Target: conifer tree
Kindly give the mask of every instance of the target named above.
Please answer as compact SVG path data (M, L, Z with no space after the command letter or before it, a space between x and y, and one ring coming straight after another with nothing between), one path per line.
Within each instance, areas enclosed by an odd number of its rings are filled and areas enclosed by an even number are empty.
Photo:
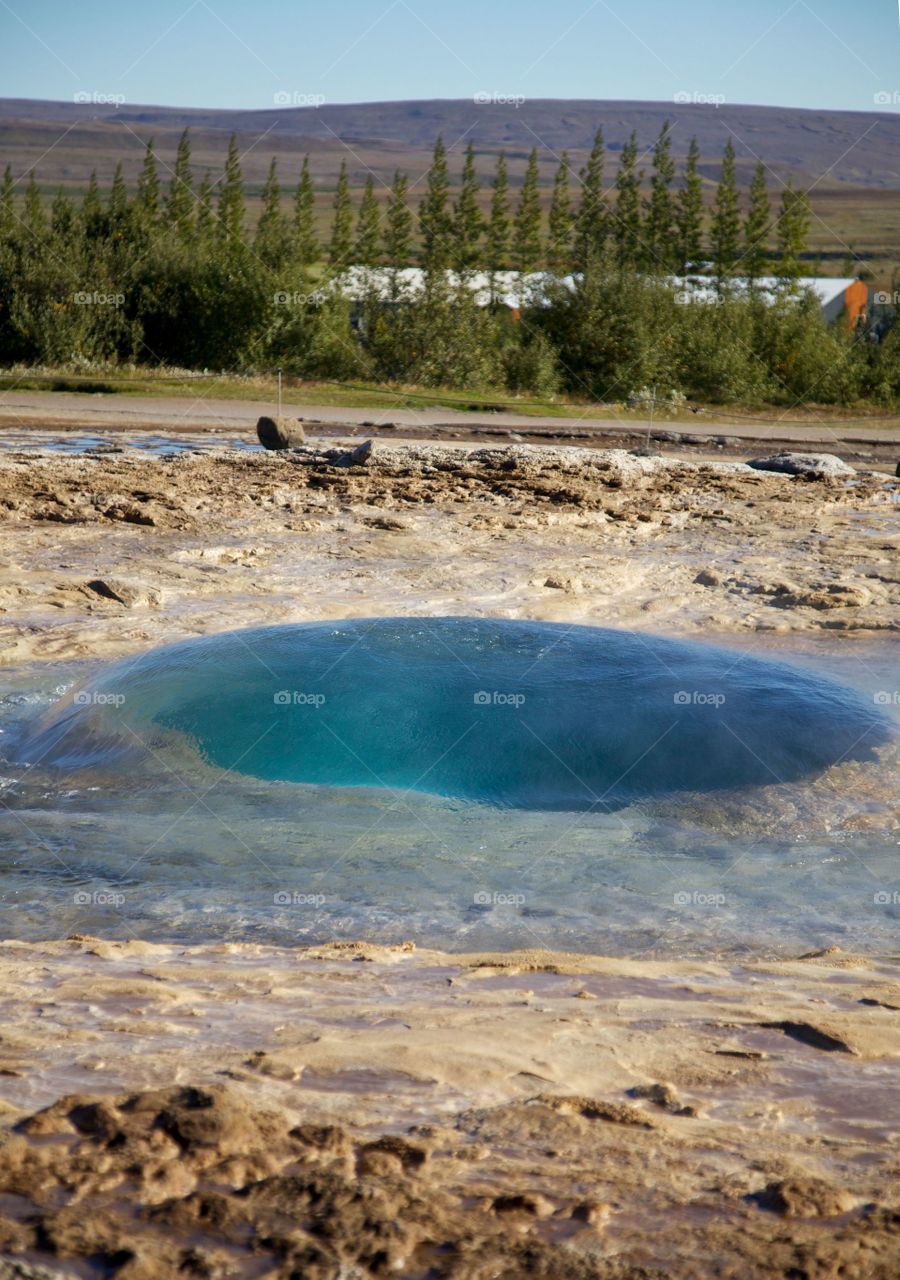
M788 281L795 281L802 273L801 257L806 250L810 223L810 207L807 193L801 189L795 189L792 178L782 192L781 207L777 229L779 256L779 277Z
M729 138L724 151L720 179L717 189L711 227L711 258L715 276L720 282L733 272L739 256L741 227L739 197L735 165L735 153L733 143Z
M98 184L96 170L92 170L90 177L88 187L83 198L81 209L81 222L88 237L95 238L101 237L105 231L105 217Z
M127 218L128 212L128 196L121 161L116 166L111 187L109 202L110 221L117 226L121 226Z
M262 195L263 207L256 230L255 247L263 261L272 267L280 263L285 251L286 227L281 205L281 189L277 174L277 158L272 157Z
M52 234L62 240L66 240L72 234L76 220L74 208L71 201L60 188L57 192L52 204L50 223Z
M391 294L395 300L399 292L399 273L412 263L413 255L412 231L413 227L413 215L408 203L408 180L405 174L397 170L395 172L387 207L384 235L384 252L390 268Z
M14 184L11 166L7 164L4 173L3 181L0 190L0 238L7 239L11 234L15 225L14 196Z
M353 213L346 160L342 160L333 203L333 218L331 235L329 243L328 256L330 264L337 268L346 267L349 263L352 245Z
M764 274L767 261L767 239L770 228L770 211L764 164L760 161L756 167L749 193L749 208L744 227L744 248L742 260L743 271L750 280L755 281Z
M146 145L142 170L138 182L136 202L139 211L148 223L153 223L157 220L159 209L159 193L160 187L153 141L152 137Z
M550 269L559 274L565 273L570 269L572 245L573 218L571 208L569 189L570 163L568 153L563 151L555 177L548 217L548 233L545 257Z
M236 137L233 133L230 138L223 177L219 188L218 219L221 232L228 242L237 243L241 241L243 233L245 210L243 181Z
M452 220L453 264L458 271L465 271L478 265L480 237L485 223L479 207L479 186L475 165L474 151L470 143L466 150L459 196L454 206Z
M640 186L643 174L637 170L638 150L636 132L632 133L622 151L616 181L617 199L614 226L614 234L620 265L635 267L640 260L642 236Z
M304 266L309 265L316 261L319 255L320 247L315 225L315 194L309 168L309 158L307 154L304 158L300 177L295 195L293 229L295 254L299 263Z
M42 237L46 230L46 224L40 192L37 184L35 172L32 170L25 193L23 216L24 226L35 236Z
M373 177L370 173L366 183L358 214L355 245L353 252L354 261L366 266L373 266L379 261L381 246L381 214L375 194Z
M186 238L190 232L193 220L193 181L190 160L191 152L189 134L189 130L185 129L180 138L166 205L166 222L179 238Z
M518 270L525 273L534 271L539 264L542 246L541 233L541 214L539 190L539 172L537 150L534 146L530 153L525 176L514 220L513 255L515 265Z
M587 163L580 173L582 187L580 201L575 220L574 264L578 270L584 270L590 259L601 254L609 231L609 216L603 192L603 181L605 152L602 129L598 128L595 134L592 150Z
M201 182L198 192L195 222L195 231L198 238L203 239L210 237L214 225L213 200L213 187L210 175L207 171Z
M498 157L495 176L492 183L492 192L489 217L486 235L486 262L488 270L492 273L508 267L510 232L509 197L507 170L504 152L501 152Z
M676 197L674 214L675 226L675 266L683 274L699 265L703 251L704 220L701 179L699 173L700 152L696 137L692 137L688 151L682 185Z
M102 213L102 207L96 170L91 170L88 187L83 198L82 211L85 218L96 217Z
M422 241L422 262L427 270L442 270L448 265L452 254L451 236L452 224L448 209L449 181L446 148L440 135L436 142L427 179L427 189L419 208L419 222Z
M642 241L644 265L650 272L668 273L675 264L673 240L674 210L671 188L675 173L675 166L671 153L671 127L667 120L663 126L654 149L650 197L646 204L646 215L644 232Z

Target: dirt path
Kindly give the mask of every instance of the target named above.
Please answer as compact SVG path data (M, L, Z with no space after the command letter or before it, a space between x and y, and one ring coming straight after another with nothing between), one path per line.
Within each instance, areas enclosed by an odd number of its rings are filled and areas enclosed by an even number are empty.
M543 417L504 412L484 414L424 405L417 410L394 408L388 395L380 407L356 409L310 404L285 406L286 413L315 423L323 430L399 431L412 438L516 434L528 438L587 443L620 437L639 439L651 431L686 437L683 443L714 444L717 438L766 449L779 444L802 444L843 454L867 446L888 457L900 456L900 425L881 427L825 421L756 423L718 421L706 414L691 423L667 423L665 419L650 420L629 415ZM5 391L0 394L0 427L78 427L88 429L170 431L180 433L212 429L245 433L252 439L257 417L274 412L271 402L209 399L199 385L196 397L159 397L155 396ZM733 450L733 443L721 447Z

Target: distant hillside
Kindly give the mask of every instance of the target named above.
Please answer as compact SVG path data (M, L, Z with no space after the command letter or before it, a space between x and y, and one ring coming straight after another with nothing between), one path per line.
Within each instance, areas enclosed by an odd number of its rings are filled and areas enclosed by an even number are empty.
M819 177L827 173L828 181L886 188L900 188L900 114L792 109L755 106L565 100L528 100L523 105L477 104L470 100L409 101L236 111L125 105L119 107L0 98L0 144L17 143L16 149L45 139L48 127L77 125L72 134L108 138L108 128L118 126L127 140L129 128L145 138L151 131L161 139L188 126L202 135L234 131L242 135L267 135L264 151L296 148L308 138L331 149L346 144L387 151L429 149L440 132L449 146L463 138L482 151L506 150L523 156L534 144L544 153L589 150L596 127L602 125L609 150L619 151L633 129L641 146L649 148L666 118L673 123L675 150L685 152L692 133L697 136L703 156L717 157L728 138L733 137L739 156L751 163L755 152L774 168ZM78 136L61 144L65 156L78 146ZM41 167L48 172L57 161L50 155Z

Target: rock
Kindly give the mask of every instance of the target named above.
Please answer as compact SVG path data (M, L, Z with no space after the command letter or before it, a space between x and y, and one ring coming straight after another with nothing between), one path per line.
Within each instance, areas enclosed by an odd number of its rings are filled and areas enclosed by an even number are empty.
M513 1213L523 1213L527 1215L542 1218L551 1216L555 1207L551 1201L539 1193L514 1193L499 1196L494 1198L491 1204L493 1211L498 1214Z
M128 608L141 605L156 607L160 601L159 593L137 584L116 578L92 579L84 585L86 591L107 600L123 605Z
M301 419L277 418L262 416L257 421L257 437L266 450L285 450L303 445L307 441Z
M760 1022L759 1026L769 1029L779 1030L791 1038L825 1052L843 1052L855 1055L855 1050L842 1036L836 1035L825 1029L804 1021L782 1020L784 1021Z
M544 587L572 594L580 593L584 588L583 582L580 578L572 577L563 577L559 575L550 575L543 582Z
M764 458L751 460L747 465L755 469L802 476L807 478L840 477L850 476L856 474L855 469L834 454L812 454L784 451Z
M588 1200L575 1205L570 1216L575 1220L591 1226L596 1226L602 1224L610 1217L611 1207L607 1202Z
M373 439L368 439L352 450L346 453L339 458L336 465L347 466L365 465L373 451Z
M49 1270L44 1267L10 1258L0 1259L0 1280L76 1280L73 1272L69 1271Z
M871 602L871 593L864 587L851 584L833 583L826 585L778 593L781 598L779 602L790 607L807 607L822 610L830 610L842 608L863 608Z
M662 1109L667 1111L674 1115L695 1117L698 1113L695 1107L688 1105L683 1105L673 1087L665 1083L655 1083L648 1085L636 1086L628 1090L629 1096L639 1099L645 1099Z
M711 569L703 569L693 580L695 584L710 587L715 587L721 585L723 581L723 577L718 571Z
M380 515L369 518L363 522L369 527L387 531L408 531L411 527L409 523L390 515Z
M775 1182L750 1197L762 1208L786 1217L835 1217L847 1211L853 1206L853 1199L847 1193L820 1179L800 1177Z
M646 1129L655 1127L645 1113L626 1105L578 1095L553 1095L545 1094L539 1096L534 1100L563 1115L579 1115L588 1120L601 1120L609 1123Z

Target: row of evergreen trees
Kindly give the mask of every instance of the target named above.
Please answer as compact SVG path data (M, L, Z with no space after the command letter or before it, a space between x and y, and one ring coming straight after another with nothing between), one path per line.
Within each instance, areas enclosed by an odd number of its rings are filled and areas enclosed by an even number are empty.
M653 149L648 195L642 195L644 174L634 133L623 147L612 191L605 188L605 144L599 129L586 165L576 174L565 151L556 168L546 221L543 217L537 148L532 149L520 191L512 196L504 153L498 155L485 216L473 147L467 147L458 187L452 183L444 140L437 139L423 194L414 209L407 175L397 170L383 210L371 174L355 208L346 161L342 163L334 195L330 231L323 240L317 232L316 195L306 156L293 197L292 212L286 212L275 158L271 162L253 240L254 251L272 266L290 257L303 266L325 260L332 268L386 263L397 268L419 262L427 269L551 271L583 271L588 261L609 251L619 265L658 274L708 269L719 279L738 273L754 280L773 267L773 248L779 276L799 276L810 224L809 199L789 182L782 192L778 212L773 214L764 164L759 161L745 201L741 200L733 142L726 143L712 209L705 210L698 143L693 138L678 181L669 124L665 124ZM222 176L215 188L208 173L195 188L188 130L179 143L170 182L164 192L152 141L148 143L135 199L130 205L120 164L105 208L93 173L82 207L82 217L98 231L113 224L124 231L130 219L149 227L164 226L184 241L214 234L237 240L246 235L245 190L236 140L232 135ZM0 219L8 226L14 214L12 173L8 167L0 197ZM33 173L25 198L25 224L40 223L40 197ZM71 219L65 196L58 196L51 214L56 221Z
M305 163L291 208L283 198L273 164L255 227L250 228L237 143L232 139L221 181L193 183L189 136L183 136L174 168L164 181L151 145L136 190L130 195L120 168L105 195L94 177L80 203L59 194L47 205L32 173L21 200L9 170L0 186L0 364L90 367L126 363L256 372L278 366L297 376L548 394L619 400L646 386L717 402L896 402L900 394L900 325L874 343L867 333L825 323L816 299L792 293L806 218L803 197L786 199L777 227L785 287L774 301L754 291L744 300L726 286L728 271L752 274L764 268L763 183L744 214L729 148L705 242L695 154L679 187L671 176L668 129L657 144L648 198L643 200L634 146L622 157L614 205L604 191L600 139L581 176L580 200L567 202L568 168L560 166L546 225L537 198L536 157L514 203L500 163L484 222L471 151L460 183L451 184L441 143L417 206L401 174L383 212L370 185L358 210L352 206L346 169L335 193L333 222L324 246L318 237L313 183ZM530 266L583 267L576 288L553 288L544 305L524 308L519 321L503 308L479 308L467 285L449 282L444 268ZM330 276L354 262L425 263L425 292L411 305L386 308L375 295L354 306L329 286ZM680 305L666 275L709 254L722 283L717 306ZM699 212L701 235L685 248L690 207Z

